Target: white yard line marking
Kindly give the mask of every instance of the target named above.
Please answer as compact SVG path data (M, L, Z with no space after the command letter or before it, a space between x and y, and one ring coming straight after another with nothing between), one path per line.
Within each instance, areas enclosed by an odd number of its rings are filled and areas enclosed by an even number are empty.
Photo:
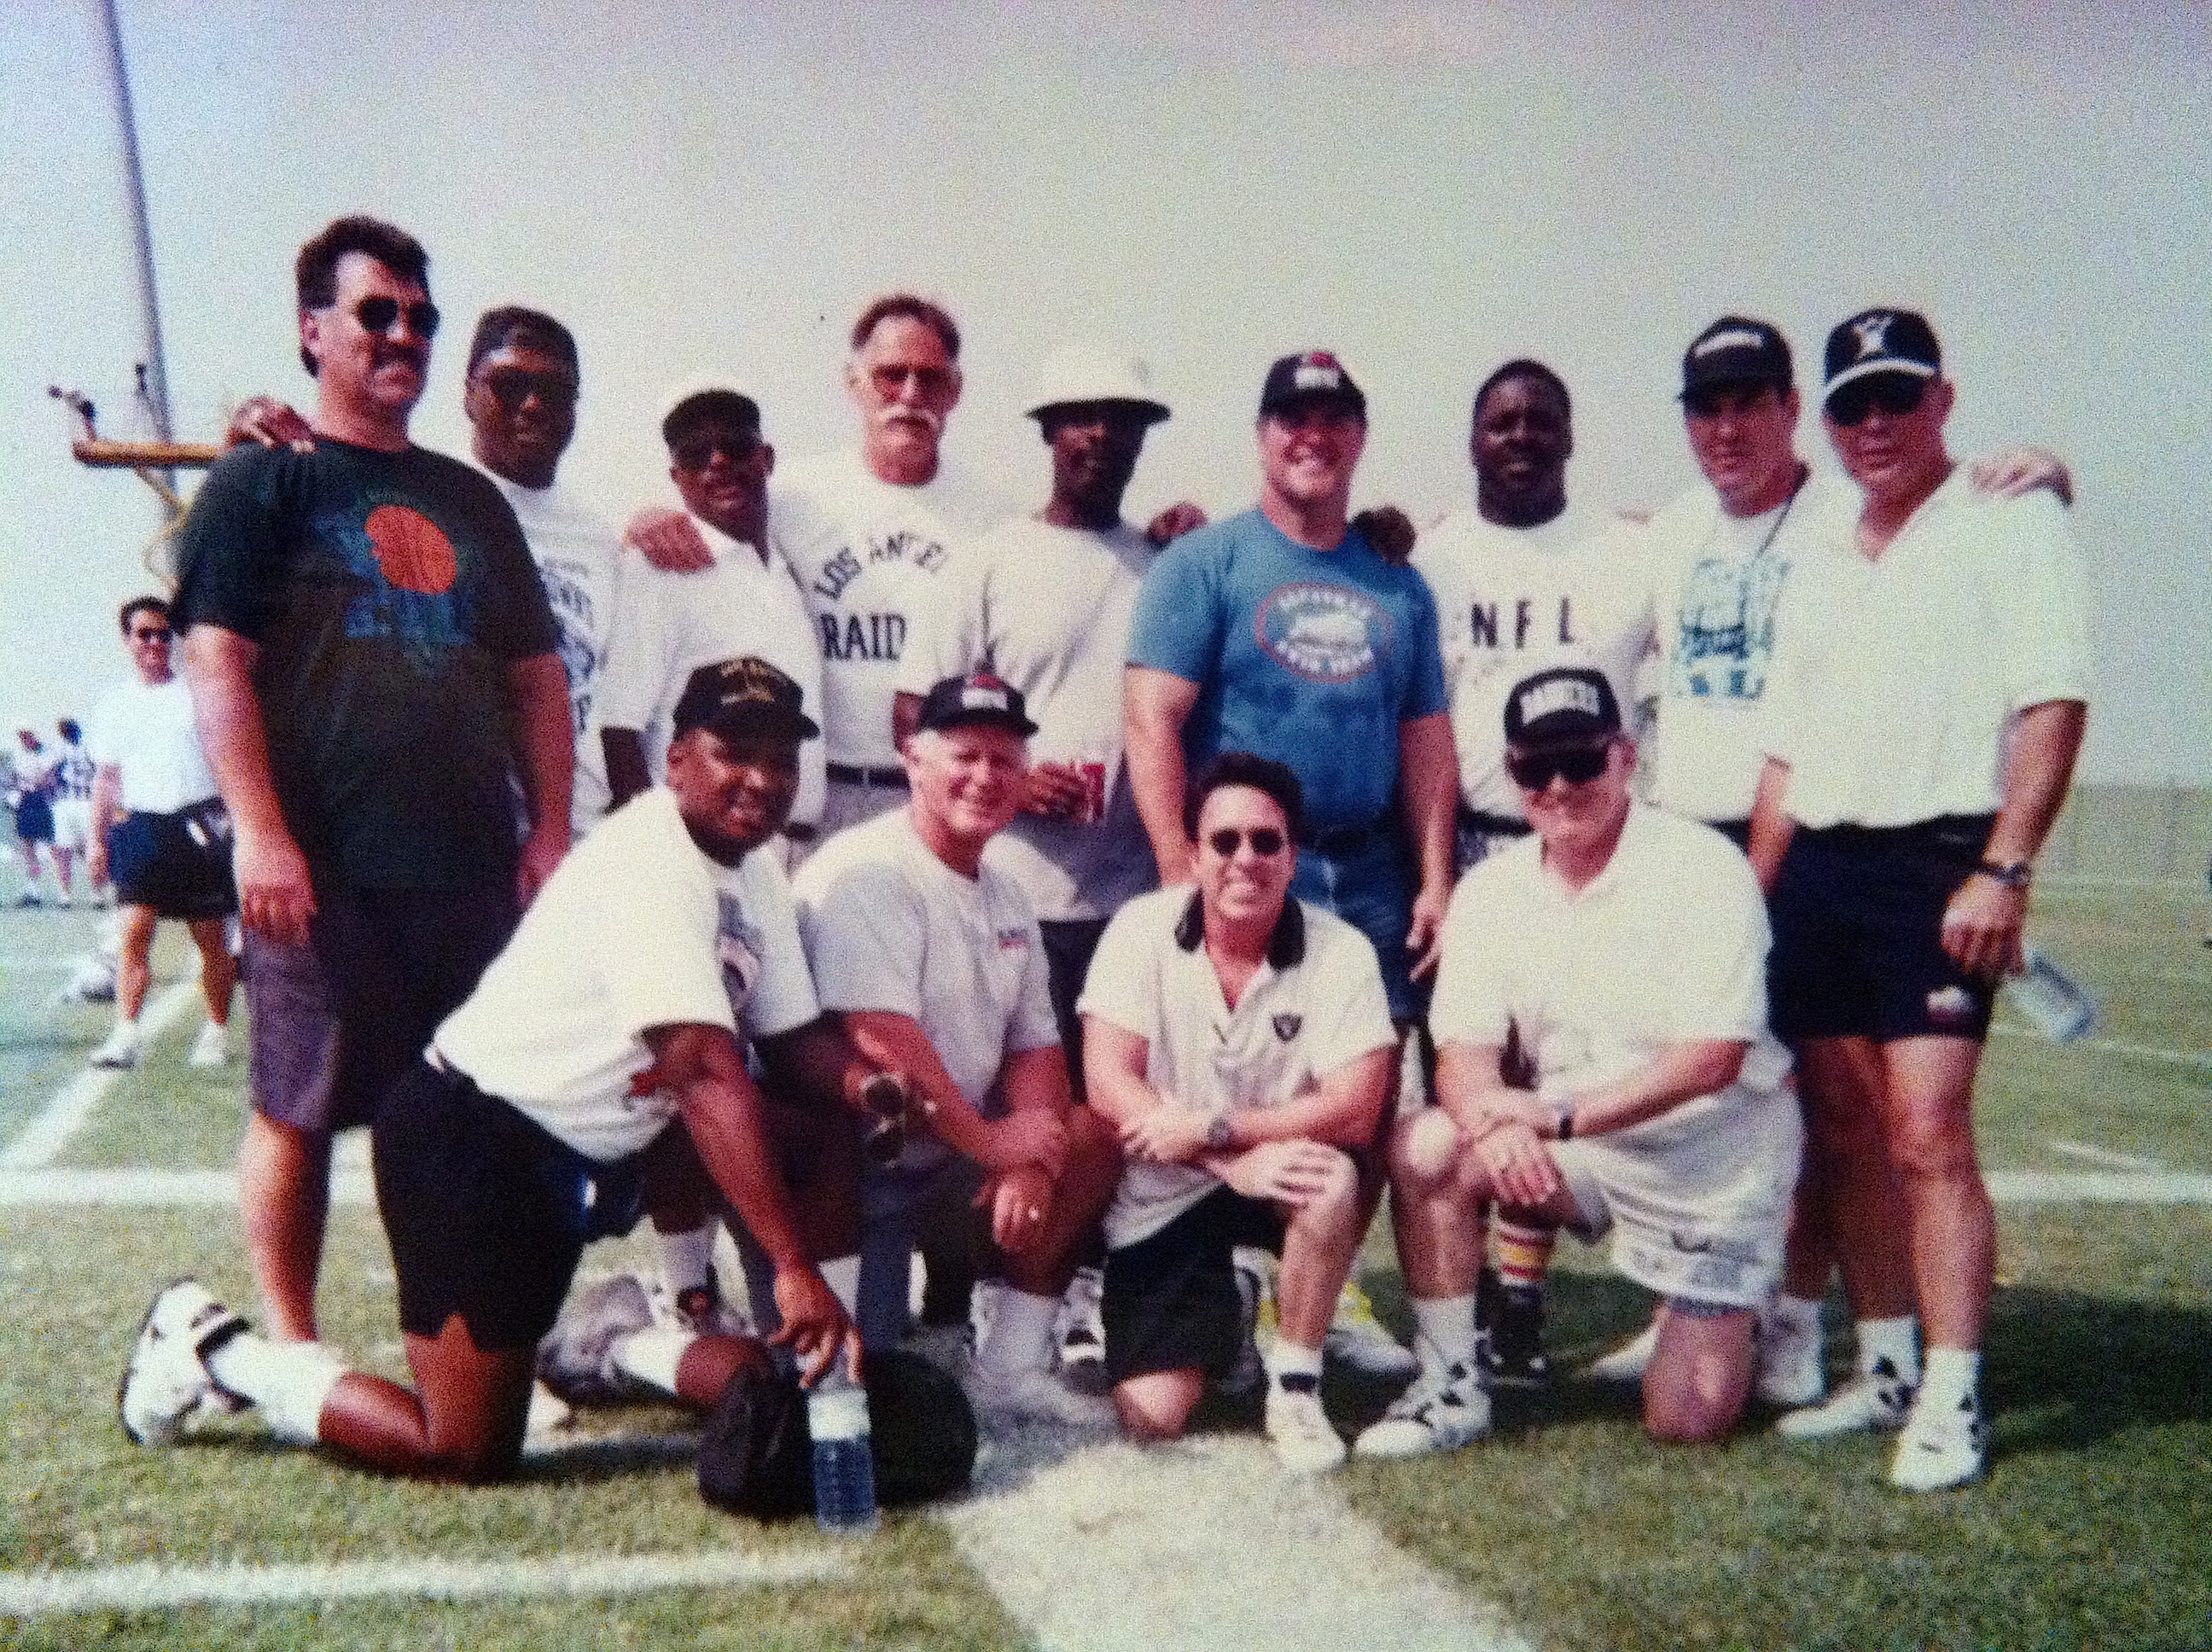
M80 957L61 957L48 953L38 955L0 955L0 969L21 971L30 973L57 973L74 970L83 960Z
M2212 1053L2172 1050L2100 1038L2083 1037L2063 1048L2098 1051L2196 1067L2212 1072ZM2040 1040L2040 1036L2029 1028L2000 1022L1992 1025L1991 1033L2006 1037Z
M51 1164L79 1131L125 1070L88 1067L67 1082L24 1130L0 1154L0 1171L24 1171ZM194 978L175 982L152 998L142 1011L142 1024L149 1045L200 995L196 973Z
M1394 1547L1378 1529L1352 1511L1327 1479L1295 1479L1279 1470L1266 1444L1253 1437L1208 1436L1170 1447L1142 1449L1121 1442L1082 1446L1058 1460L1019 1461L1018 1443L992 1441L977 1476L995 1491L936 1510L969 1561L1047 1652L1158 1652L1161 1648L1203 1645L1212 1652L1278 1652L1287 1647L1526 1652L1529 1643L1434 1570Z
M235 1206L238 1195L235 1173L225 1170L188 1170L49 1169L0 1172L0 1206ZM373 1178L365 1171L335 1170L331 1178L331 1193L333 1205L372 1205L374 1201Z
M2014 1170L1988 1172L1984 1177L1992 1199L1999 1204L2021 1206L2062 1203L2114 1203L2154 1205L2212 1205L2212 1175L2179 1173L2145 1174L2120 1171L2062 1172L2058 1173Z
M2122 1153L2089 1145L2063 1139L2052 1139L2046 1144L2051 1151L2062 1156L2083 1160L2109 1169L2148 1174L2162 1173L2166 1167L2158 1160Z
M23 1617L56 1613L168 1610L208 1605L283 1605L391 1597L452 1600L599 1597L679 1588L730 1588L818 1582L842 1576L849 1570L844 1558L817 1548L763 1553L736 1550L701 1553L550 1557L543 1559L465 1562L414 1556L384 1561L257 1566L242 1564L177 1567L145 1564L74 1571L0 1572L0 1615Z

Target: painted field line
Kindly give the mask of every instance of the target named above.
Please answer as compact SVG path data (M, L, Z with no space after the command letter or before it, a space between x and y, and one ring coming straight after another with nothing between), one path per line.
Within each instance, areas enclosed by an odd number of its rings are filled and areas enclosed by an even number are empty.
M38 955L0 955L0 969L34 973L59 973L75 970L83 960L81 957L63 957L48 953Z
M2148 1174L2160 1173L2166 1168L2158 1160L2119 1152L2090 1145L2063 1139L2053 1139L2045 1144L2051 1151L2063 1157L2075 1158L2098 1164L2107 1169Z
M1327 1479L1288 1476L1258 1438L1208 1436L1171 1447L1141 1449L1116 1440L1023 1461L1018 1441L990 1440L978 1467L979 1495L935 1511L988 1585L1047 1652L1160 1652L1164 1648L1205 1646L1211 1652L1280 1652L1286 1647L1328 1647L1346 1652L1529 1652L1494 1609L1464 1594L1441 1574L1394 1546L1378 1529L1352 1511Z
M235 1206L238 1198L236 1174L228 1170L96 1169L70 1169L0 1171L0 1206L96 1206L135 1207ZM331 1179L332 1205L374 1205L374 1179L364 1170L335 1169Z
M174 1567L149 1564L64 1571L0 1572L0 1617L106 1611L159 1611L211 1605L320 1604L346 1600L404 1598L453 1600L603 1597L670 1589L740 1588L820 1582L844 1576L849 1569L842 1557L818 1549L760 1553L732 1550L697 1553L550 1557L538 1560L454 1561L417 1556L380 1561L259 1566L243 1564Z
M45 1108L0 1154L0 1171L31 1170L52 1163L125 1070L88 1067L63 1085ZM149 1044L200 996L196 971L193 977L168 985L146 1005L142 1012L142 1026Z
M2212 1175L2179 1173L2147 1174L2124 1171L2044 1172L2014 1170L1987 1172L1984 1178L1992 1199L1999 1204L2014 1206L2074 1203L2113 1203L2153 1205L2212 1205Z
M2094 1050L2191 1066L2212 1072L2212 1053L2196 1051L2179 1051L2086 1036L2062 1048ZM2009 1038L2043 1041L2032 1029L2007 1023L1993 1023L1990 1033Z

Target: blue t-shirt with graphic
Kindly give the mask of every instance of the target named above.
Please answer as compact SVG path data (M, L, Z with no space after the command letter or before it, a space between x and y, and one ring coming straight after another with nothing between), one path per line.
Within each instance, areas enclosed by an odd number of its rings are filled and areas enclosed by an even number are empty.
M1400 724L1447 710L1435 607L1426 583L1411 568L1386 562L1355 529L1331 552L1298 545L1255 509L1194 532L1169 547L1146 577L1132 624L1129 663L1166 671L1201 685L1182 733L1185 758L1193 768L1224 750L1244 750L1284 762L1299 776L1310 829L1322 833L1370 823L1389 807L1398 780Z

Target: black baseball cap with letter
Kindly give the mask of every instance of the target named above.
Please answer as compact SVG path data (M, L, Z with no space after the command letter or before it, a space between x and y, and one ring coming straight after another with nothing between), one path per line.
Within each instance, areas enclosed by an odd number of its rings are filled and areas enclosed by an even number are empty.
M1025 737L1036 733L1038 726L1028 718L1022 693L988 671L977 671L939 680L923 699L917 723L918 729L943 731L963 726L987 726L1002 727Z
M675 735L703 726L723 735L785 735L799 740L818 736L818 726L802 711L804 695L799 684L772 664L757 657L746 656L700 667L691 673L671 716Z
M1519 683L1507 697L1504 718L1505 738L1509 746L1522 750L1539 750L1564 746L1589 745L1621 732L1622 724L1617 698L1603 673L1587 668L1565 666L1536 673Z
M1365 422L1365 398L1338 359L1330 351L1311 350L1279 358L1273 363L1265 380L1259 410L1262 416L1307 404L1327 404Z
M1692 341L1683 356L1681 399L1687 401L1702 392L1726 386L1771 385L1779 394L1786 396L1793 386L1792 359L1789 345L1778 330L1765 322L1730 314L1714 321Z
M1909 310L1880 307L1863 311L1836 326L1826 342L1824 398L1845 385L1877 374L1894 374L1924 380L1937 377L1942 367L1940 344L1931 326L1922 315Z

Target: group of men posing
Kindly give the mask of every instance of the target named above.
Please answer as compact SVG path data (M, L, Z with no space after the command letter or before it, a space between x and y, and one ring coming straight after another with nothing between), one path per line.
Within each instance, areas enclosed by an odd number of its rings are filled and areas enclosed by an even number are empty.
M758 404L719 380L672 394L661 425L684 510L640 513L627 554L555 484L580 386L574 339L548 316L502 308L479 324L465 382L478 472L408 441L436 321L421 246L375 220L343 219L303 248L297 270L301 352L318 383L313 421L257 407L182 529L176 610L202 737L231 814L253 1032L252 1106L240 1181L267 1337L185 1280L149 1309L121 1400L133 1438L166 1442L206 1408L257 1404L277 1432L397 1471L479 1479L516 1461L538 1341L556 1322L583 1244L654 1211L676 1312L615 1314L585 1339L605 1374L708 1405L770 1356L712 1300L712 1212L728 1202L760 1328L814 1381L905 1332L910 1245L957 1257L969 1222L1005 1282L965 1376L978 1403L1171 1437L1240 1349L1239 1244L1279 1252L1264 1414L1283 1461L1311 1472L1346 1455L1318 1399L1327 1333L1386 1182L1417 1332L1411 1383L1353 1449L1383 1457L1463 1446L1486 1430L1494 1382L1540 1376L1541 1278L1555 1231L1614 1235L1614 1264L1660 1297L1649 1337L1607 1363L1639 1374L1654 1435L1707 1441L1733 1428L1756 1383L1793 1435L1902 1428L1892 1481L1917 1491L1961 1484L1987 1464L1978 1369L1994 1230L1971 1139L1971 1089L1996 984L2018 962L2033 860L2065 793L2086 705L2086 604L2056 463L2030 452L1960 472L1942 435L1954 392L1922 317L1869 310L1826 340L1822 420L1856 489L1815 476L1793 449L1800 403L1787 343L1765 323L1724 317L1688 347L1680 393L1702 487L1644 526L1568 506L1569 393L1541 363L1510 361L1474 398L1474 501L1419 536L1349 508L1366 403L1341 361L1310 350L1273 363L1259 398L1260 506L1216 525L1181 507L1142 532L1120 510L1148 427L1168 415L1139 364L1086 350L1055 358L1032 412L1052 458L1049 502L994 526L938 452L960 388L957 330L938 306L895 295L862 313L847 370L863 442L777 491ZM414 1389L355 1372L313 1339L330 1132L369 1122ZM1053 1371L1058 1301L1103 1225L1106 1408ZM1859 1332L1859 1375L1826 1396L1817 1305L1838 1264ZM1426 1019L1436 1105L1400 1094L1407 1039ZM1639 754L1644 680L1656 681L1656 739Z

